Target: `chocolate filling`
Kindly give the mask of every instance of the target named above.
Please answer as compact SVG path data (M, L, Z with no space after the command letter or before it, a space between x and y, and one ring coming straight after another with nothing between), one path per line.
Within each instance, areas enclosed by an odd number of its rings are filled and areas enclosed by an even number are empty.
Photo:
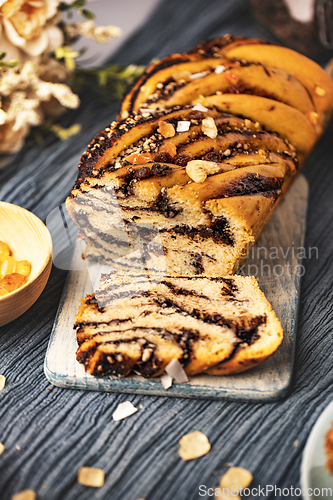
M197 253L193 253L192 255L191 253L192 260L190 263L190 265L194 267L195 271L195 275L199 275L203 273L204 272L204 268L202 264L202 258L201 254Z
M166 232L171 234L173 233L187 236L192 239L199 237L204 238L202 239L211 238L217 242L232 246L234 245L234 238L229 226L228 221L222 216L215 219L214 223L209 227L200 227L196 228L184 225L185 226L176 226L171 229L161 229L160 232L164 233Z
M209 300L209 298L205 295L198 293L193 290L190 290L183 288L178 287L172 283L164 280L160 282L171 290L174 294L179 295L188 296L192 296L201 298Z

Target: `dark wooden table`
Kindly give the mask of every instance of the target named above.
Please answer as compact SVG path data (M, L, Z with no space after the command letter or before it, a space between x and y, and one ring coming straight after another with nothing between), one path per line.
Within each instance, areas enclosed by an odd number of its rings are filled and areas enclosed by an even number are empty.
M199 486L215 487L228 462L248 468L254 474L254 485L275 485L280 488L299 487L301 456L309 433L318 416L333 398L332 384L333 316L332 298L333 240L332 194L333 190L333 128L332 123L302 170L310 184L309 207L305 247L317 247L319 257L303 261L306 269L302 283L294 377L291 393L285 400L269 404L251 404L98 393L59 389L48 384L43 371L44 356L67 273L54 268L45 291L30 310L14 322L0 329L0 370L7 378L6 388L0 393L0 441L7 447L0 459L0 499L7 500L17 491L29 488L36 491L39 499L52 500L96 499L115 500L181 500L203 498L199 493ZM94 134L115 118L120 103L110 99L107 103L96 94L86 90L82 96L82 104L78 111L69 113L62 118L63 127L78 122L82 124L82 134L62 143L50 135L40 146L30 140L0 173L0 199L20 205L32 211L44 221L50 211L64 201L76 178L79 157ZM247 0L163 0L146 23L122 48L114 58L115 62L147 64L151 59L189 48L203 39L228 33L270 38L269 34L253 20ZM184 463L178 456L178 440L184 434L198 429L208 436L212 446L210 453L199 459ZM105 471L106 481L103 488L93 490L77 484L77 471L82 465L100 467ZM141 410L128 419L118 422L112 421L112 414L119 402L129 400ZM272 493L268 498L286 498Z

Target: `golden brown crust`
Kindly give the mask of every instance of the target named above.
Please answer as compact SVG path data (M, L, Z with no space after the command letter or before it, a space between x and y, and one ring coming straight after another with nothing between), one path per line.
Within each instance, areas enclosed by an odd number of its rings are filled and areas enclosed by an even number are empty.
M159 229L158 243L151 244L145 255L146 265L155 270L164 270L169 273L216 276L234 272L248 246L254 242L267 222L271 209L297 172L298 166L294 147L276 134L261 129L259 123L210 109L204 112L188 107L144 116L134 115L108 129L97 137L90 148L98 156L88 159L83 154L78 181L67 204L68 209L80 229L80 235L88 244L87 255L104 263L109 259L120 268L140 265L131 256L126 262L126 248L136 249L142 235L146 244L147 231L142 226ZM257 223L252 226L246 217L237 217L228 200L233 198L252 197L256 201L258 193L271 202L262 204L266 209L260 209ZM201 181L196 178L190 164L195 159L195 168L204 164L208 169ZM160 133L163 129L162 124L166 124L165 130L171 131L171 136L163 137ZM108 229L108 219L112 225L121 224L123 229ZM207 120L213 128L213 135L204 127ZM180 133L178 126L185 123L188 129Z
M259 341L250 346L240 345L236 347L233 353L229 358L208 370L207 373L211 375L225 375L239 373L258 365L264 361L277 350L281 343L283 338L283 331L281 325L274 312L275 311L271 311L271 319L270 330L265 332L266 333L265 338L269 337L270 352L268 353L266 349L266 345L262 345ZM261 335L261 328L259 325L258 330L258 335Z
M207 321L203 320L205 298L201 297L188 313L189 289L185 294L174 280L187 279L193 286L200 273L208 290L212 279L235 270L244 257L245 251L257 239L282 196L286 191L326 125L333 106L333 84L320 67L294 51L258 40L227 36L201 44L186 54L174 54L150 66L123 101L121 115L127 119L114 123L96 136L81 159L79 176L68 208L76 220L85 219L80 235L88 241L88 254L104 262L104 252L124 270L140 269L141 264L124 258L128 242L134 254L139 247L142 236L150 250L144 254L144 265L153 272L160 270L160 258L165 260L167 273L174 273L168 285L158 291L160 303L154 304L153 295L143 295L144 299L126 303L129 308L114 331L112 307L94 305L83 301L77 316L78 358L93 375L115 374L122 377L135 368L146 376L155 376L163 372L165 365L173 358L181 359L188 375L204 371L216 375L241 372L263 361L278 348L282 339L282 328L268 302L263 313L247 320L244 335L253 335L251 342L240 342L242 327L237 318L222 324L215 313ZM105 227L115 220L123 222L126 234L120 236ZM136 308L144 308L145 314L138 319L130 316ZM149 232L148 226L158 230L158 245ZM87 313L97 320L98 327L86 322ZM225 333L229 340L215 350ZM79 199L90 195L87 206ZM180 131L186 121L189 128Z
M313 147L318 137L315 128L307 117L297 109L277 101L263 97L240 94L226 94L207 97L201 101L209 107L216 107L219 111L226 112L247 117L253 121L257 121L270 131L276 132L283 138L288 140L297 150L299 161L302 163Z
M324 128L327 124L331 116L333 104L333 82L325 71L315 62L303 55L296 52L291 49L270 44L259 44L255 42L249 42L248 44L230 43L220 51L220 54L232 58L244 59L250 62L258 62L265 65L286 71L300 82L307 90L310 94L320 118L321 127Z
M312 60L290 49L260 40L226 36L202 43L192 49L186 54L169 56L148 67L135 89L127 95L122 105L120 116L126 116L132 111L138 111L142 107L157 109L163 109L176 105L187 105L202 95L207 96L217 93L230 94L242 94L263 97L285 104L301 112L315 128L317 137L323 132L331 116L333 104L333 83L324 70ZM215 73L216 67L224 68ZM295 128L299 125L296 119Z

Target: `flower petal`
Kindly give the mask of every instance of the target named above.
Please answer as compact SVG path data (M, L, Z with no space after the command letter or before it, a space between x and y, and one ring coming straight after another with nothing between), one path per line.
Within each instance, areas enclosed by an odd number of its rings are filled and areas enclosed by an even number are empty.
M6 35L8 39L14 46L22 48L26 45L26 40L18 34L11 21L5 18L3 18L2 23L3 21L4 30Z
M47 52L52 52L57 48L63 45L64 41L64 37L63 33L58 27L51 25L46 27L46 29L48 36L49 41L48 42Z
M57 0L46 0L46 18L49 19L53 17L57 12L57 9L60 2Z
M37 56L43 53L48 46L49 39L46 31L42 31L40 35L32 40L26 41L26 44L23 50L29 55L33 56Z
M6 37L4 32L1 33L1 29L0 31L0 43L1 51L6 53L6 55L4 59L5 61L14 60L22 61L23 59L23 55L19 49L8 41L7 37Z

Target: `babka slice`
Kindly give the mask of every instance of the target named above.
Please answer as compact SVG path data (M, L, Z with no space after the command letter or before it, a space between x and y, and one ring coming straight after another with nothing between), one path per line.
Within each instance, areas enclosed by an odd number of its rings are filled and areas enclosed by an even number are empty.
M297 171L298 165L296 148L276 133L268 132L257 122L196 106L191 106L147 115L137 114L111 126L97 135L81 158L78 180L67 203L68 210L80 229L80 236L87 242L86 255L104 263L108 262L120 269L142 269L142 266L154 271L179 274L221 276L234 272L267 222L281 194L285 192Z
M90 374L100 376L112 375L125 376L134 370L146 377L161 375L166 365L173 359L178 359L188 375L200 373L216 365L225 367L223 374L240 372L260 363L275 351L281 343L283 336L281 325L267 300L259 289L256 279L252 277L232 276L217 278L191 277L186 276L178 277L151 275L148 280L146 273L127 273L118 272L105 275L97 292L82 299L75 321L78 342L77 359Z
M147 69L124 99L120 114L120 118L125 118L131 113L146 109L155 110L166 109L176 105L188 105L202 96L221 95L228 97L223 110L260 122L269 130L278 131L282 137L286 137L297 147L290 134L292 132L300 147L302 161L311 149L318 135L323 131L330 118L333 105L333 82L324 70L312 60L290 49L259 40L226 36L202 43L185 54L174 54L152 64ZM264 124L265 109L268 121Z

